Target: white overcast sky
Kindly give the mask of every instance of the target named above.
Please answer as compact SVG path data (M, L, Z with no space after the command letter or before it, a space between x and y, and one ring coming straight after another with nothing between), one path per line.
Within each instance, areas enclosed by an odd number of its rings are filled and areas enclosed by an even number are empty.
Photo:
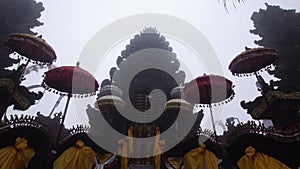
M253 24L250 18L253 12L265 7L264 3L275 5L279 5L283 8L300 10L300 1L296 0L247 0L241 4L236 4L236 10L229 1L228 4L228 12L223 8L222 3L217 0L111 0L64 0L60 1L50 0L41 0L46 10L42 12L42 16L39 20L45 24L35 29L54 49L58 57L55 66L71 65L75 65L82 51L86 44L93 35L107 25L119 19L136 14L151 13L167 14L182 19L196 27L209 41L215 50L223 66L224 74L228 79L232 80L235 86L236 96L233 101L226 105L223 111L220 115L216 115L218 120L224 121L227 117L237 116L242 122L252 118L239 106L240 101L244 99L248 101L253 100L258 94L255 85L256 81L254 77L240 78L232 76L227 68L231 60L238 54L243 51L245 46L251 47L255 47L254 40L260 38L249 33L249 30L253 28ZM45 97L36 105L29 109L26 113L34 115L38 110L47 116L55 103L57 96L46 92ZM67 127L80 123L87 123L85 112L75 110L72 102L65 123ZM183 48L178 41L167 39L180 60L189 60L190 52ZM126 43L123 42L114 47L109 53L110 60L114 63L117 57L124 48ZM99 83L108 76L109 68L100 73L95 76ZM205 118L202 123L202 126L210 128L209 112L205 110ZM57 109L57 111L63 111L64 104L66 100L65 98ZM199 75L206 73L201 69ZM161 32L162 36L168 32ZM192 67L194 63L188 63ZM108 68L114 65L107 65ZM40 83L40 79L35 83ZM267 79L268 75L264 74Z

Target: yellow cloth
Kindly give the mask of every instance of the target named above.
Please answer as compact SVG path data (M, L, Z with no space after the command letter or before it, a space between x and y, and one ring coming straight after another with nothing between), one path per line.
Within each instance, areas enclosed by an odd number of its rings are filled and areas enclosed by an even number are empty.
M184 157L184 165L185 169L204 169L204 167L206 167L205 169L218 169L218 159L214 153L208 150L206 150L206 146L204 144L200 144L198 148L194 149L187 153Z
M76 146L71 147L66 150L55 160L54 164L53 169L91 169L94 163L94 158L96 154L90 147L84 145L84 143L80 140L79 139L76 143Z
M108 160L114 156L115 155L111 153L108 153L104 154L97 154L96 157L98 163L103 164L108 161Z
M15 142L14 146L10 146L0 149L0 169L24 169L28 167L29 162L35 154L35 151L27 146L27 140L23 138L18 137L15 141Z
M121 155L121 169L128 169L129 156L134 152L133 143L133 126L129 126L131 127L128 130L128 137L127 137L124 139L119 140L118 143L119 144L118 153L119 154Z
M128 129L128 136L129 150L129 155L133 153L134 152L133 143L133 126L129 126L131 127Z
M31 104L30 103L27 99L27 98L22 95L18 90L18 86L17 88L16 85L11 79L5 78L1 78L0 81L0 87L2 87L6 89L9 94L13 96L14 100L23 108L21 109L27 109L29 108Z
M94 169L104 169L104 166L109 164L113 162L115 159L116 155L111 153L106 153L104 154L97 154L95 158L94 159L95 165Z
M169 164L172 169L181 169L183 164L183 158L181 157L168 157L167 159L167 163Z
M129 158L127 157L128 155L128 143L125 142L124 139L122 139L118 141L119 147L118 154L122 155L121 156L121 169L128 169L128 164Z
M239 160L237 163L240 169L291 169L282 163L274 158L262 153L256 152L255 148L248 146L245 151L245 155L239 159Z
M156 134L154 146L154 151L153 155L155 167L155 169L160 169L161 163L161 155L163 150L162 146L163 147L165 143L163 140L160 140L160 130L157 126L156 130Z

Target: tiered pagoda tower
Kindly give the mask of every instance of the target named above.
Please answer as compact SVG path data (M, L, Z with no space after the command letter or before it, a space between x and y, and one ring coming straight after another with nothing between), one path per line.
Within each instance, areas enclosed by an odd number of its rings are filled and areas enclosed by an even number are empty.
M110 79L103 80L96 104L96 108L89 107L87 111L90 120L91 130L98 124L94 117L100 112L95 109L98 108L105 119L114 129L126 135L128 134L128 130L132 130L133 137L140 138L153 137L157 135L157 131L162 132L170 128L175 121L179 113L185 114L186 121L176 125L173 129L172 136L175 139L166 139L164 144L172 144L171 142L176 140L176 134L184 124L193 119L197 119L186 141L192 139L188 145L176 153L170 150L170 155L184 155L183 149L185 149L185 153L192 148L198 147L198 133L201 120L203 116L202 112L193 114L193 106L183 99L182 93L185 76L184 72L179 70L180 65L175 53L172 53L172 49L169 45L164 36L160 35L155 28L145 28L141 33L135 36L121 53L116 62L118 67L111 68L110 73ZM150 145L146 145L146 147L142 147L142 143L134 143L134 147L137 154L129 162L132 167L137 165L152 166L156 165L152 157L144 158L138 158L138 152L143 151L154 151L155 144L154 142ZM131 115L136 119L141 119L149 122L135 122L125 118L120 114L119 110L131 111ZM131 80L128 87L128 74L139 72ZM159 89L164 93L153 93L153 89ZM134 109L125 108L132 105ZM160 111L162 114L155 118ZM147 112L145 115L139 112ZM146 67L146 70L139 70ZM164 166L162 162L161 167Z

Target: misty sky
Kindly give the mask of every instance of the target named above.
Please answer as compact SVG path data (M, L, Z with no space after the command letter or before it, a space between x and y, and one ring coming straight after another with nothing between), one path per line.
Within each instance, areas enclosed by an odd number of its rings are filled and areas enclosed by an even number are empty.
M81 0L66 0L62 1L46 0L40 0L44 3L45 10L39 20L45 24L35 30L38 34L42 34L44 39L54 48L58 57L55 66L71 65L75 65L82 51L89 40L98 31L107 25L119 19L136 14L151 13L167 14L182 19L196 27L208 40L215 50L223 67L224 76L233 81L235 88L236 96L233 101L227 104L221 114L217 115L216 120L220 120L224 121L227 117L236 116L243 122L251 118L239 105L241 100L251 101L258 95L255 84L255 77L246 77L244 78L232 76L228 69L229 63L235 56L243 51L245 46L252 47L256 46L253 41L260 38L249 33L249 29L253 29L253 24L250 18L253 12L257 11L261 8L265 9L265 1L259 0L248 0L241 4L236 4L236 8L229 2L228 13L223 7L221 3L216 0L153 0L149 1L139 0L91 0L87 1ZM103 68L95 75L100 84L103 79L108 77L109 69L125 47L129 39L124 37L126 39L116 44L108 53L109 59L107 67ZM41 111L43 114L48 115L59 96L46 92L39 104L32 106L26 113L34 115L37 111ZM72 103L65 122L67 127L80 123L87 123L85 112L75 110ZM178 41L170 39L167 39L180 60L189 60L192 54L188 49L182 46ZM300 1L296 0L268 0L267 3L271 5L279 5L283 8L300 10ZM210 128L209 112L205 109L205 116L201 126ZM57 109L57 111L62 111L66 100L65 98ZM206 72L200 68L195 73L201 75ZM190 67L197 66L193 62L184 63ZM262 75L266 78L269 78L267 73ZM168 32L159 32L163 35L168 34ZM37 80L37 85L42 80ZM154 25L144 25L147 26L156 26Z

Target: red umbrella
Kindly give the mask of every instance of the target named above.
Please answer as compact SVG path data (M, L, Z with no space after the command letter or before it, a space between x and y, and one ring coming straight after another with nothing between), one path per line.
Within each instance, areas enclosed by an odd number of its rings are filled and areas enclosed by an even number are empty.
M212 103L221 103L225 102L226 103L230 101L231 101L234 96L234 94L232 82L224 77L217 75L204 75L198 77L185 85L183 92L184 92L184 95L188 101L194 104L203 104L208 106L209 107L214 133L217 140L217 138L214 121L211 106Z
M61 95L63 96L67 94L68 98L62 119L61 125L57 136L56 143L58 142L66 114L70 99L73 96L83 97L87 97L95 94L99 87L99 85L95 78L88 72L85 70L77 66L61 66L63 67L59 67L52 69L45 73L45 75L44 80L42 84L46 89L50 91L53 90L53 92Z
M252 75L256 72L266 67L269 68L268 66L275 62L277 60L278 56L278 55L274 49L266 48L258 47L260 48L255 48L249 49L251 48L246 48L246 51L243 52L235 57L232 61L229 66L229 70L235 75L240 76L238 75L248 74Z
M184 90L184 94L187 100L192 103L197 104L205 104L210 105L213 103L219 103L224 101L227 102L231 100L234 95L233 86L231 81L221 76L217 75L203 75L205 76L200 76L190 82L186 84L185 85Z
M12 34L4 40L4 45L12 52L14 51L23 56L28 58L28 61L32 60L33 61L40 64L52 64L52 62L56 60L56 55L52 47L44 40L40 37L37 37L33 35L28 34L16 33L17 34Z
M56 93L61 93L59 94L64 95L79 96L77 97L83 96L87 97L87 96L95 94L99 87L99 85L95 78L88 72L85 70L77 66L64 66L60 67L54 68L45 73L45 77L43 82L43 86L47 89L51 91L52 90Z

